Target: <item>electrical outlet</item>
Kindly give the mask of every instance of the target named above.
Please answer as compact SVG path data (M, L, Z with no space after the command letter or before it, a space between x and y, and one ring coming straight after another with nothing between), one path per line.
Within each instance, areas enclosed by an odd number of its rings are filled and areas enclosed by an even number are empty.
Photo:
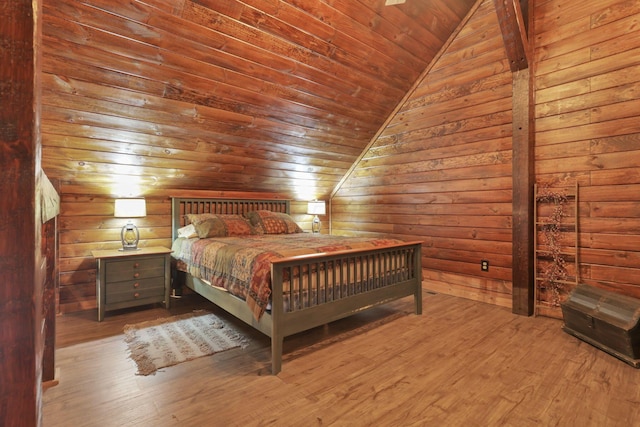
M488 271L489 269L489 261L487 260L481 260L481 270L484 271Z

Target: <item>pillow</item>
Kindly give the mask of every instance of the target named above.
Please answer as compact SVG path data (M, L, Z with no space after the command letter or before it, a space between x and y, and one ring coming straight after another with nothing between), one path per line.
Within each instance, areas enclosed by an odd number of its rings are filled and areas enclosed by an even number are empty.
M211 217L204 219L200 218L194 226L199 238L237 236L261 234L248 222L250 221L239 215L215 215L211 214Z
M189 224L188 226L182 227L177 230L178 237L185 238L191 238L196 237L198 236L195 228L193 224Z
M299 226L288 214L263 210L256 211L252 211L245 214L252 225L260 230L265 234L285 234L302 233L303 231Z
M195 225L196 225L208 219L212 218L216 218L218 215L211 213L204 213L200 214L186 214L185 217L186 218L188 223Z

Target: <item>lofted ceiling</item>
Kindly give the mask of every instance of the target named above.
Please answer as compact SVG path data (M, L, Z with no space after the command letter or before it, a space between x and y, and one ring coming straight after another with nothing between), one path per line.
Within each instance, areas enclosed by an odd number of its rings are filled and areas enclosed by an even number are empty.
M118 2L111 0L44 0L42 82L42 165L49 178L59 181L62 193L125 196L162 194L177 189L278 192L300 200L328 196L367 147L473 6L476 0L407 0L401 4L385 5L385 0L137 0Z

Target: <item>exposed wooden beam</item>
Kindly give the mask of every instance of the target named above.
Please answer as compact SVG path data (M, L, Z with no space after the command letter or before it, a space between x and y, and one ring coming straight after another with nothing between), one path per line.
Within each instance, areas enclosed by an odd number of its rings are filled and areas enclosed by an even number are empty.
M0 382L0 425L7 426L13 425L34 426L41 424L42 392L42 366L44 342L43 331L43 297L44 267L41 249L37 187L40 162L39 132L40 114L40 92L37 88L41 71L37 57L41 38L41 1L17 0L2 3L0 7L0 64L0 166L0 269L3 281L0 286L0 368L2 375Z
M529 0L519 0L520 8L521 13L523 18L522 21L524 23L525 29L526 30L525 34L529 34L529 4Z
M530 51L528 44L527 30L527 26L523 15L520 1L516 0L494 0L494 2L500 25L505 47L511 70L513 72L524 69L529 67L529 60L528 55ZM528 5L528 1L524 1L524 5Z
M512 190L512 313L526 315L533 315L535 278L534 269L534 246L533 242L534 198L533 190L535 181L534 160L535 125L533 91L533 75L528 58L532 57L531 52L532 46L527 35L532 33L531 6L528 0L493 0L499 20L507 55L513 75L512 116Z
M529 68L513 72L513 101L512 172L513 189L512 204L512 312L516 314L527 315L533 314L534 304L534 291L533 220L534 216L533 205L534 169L533 165L534 157L534 128L532 98L532 86Z

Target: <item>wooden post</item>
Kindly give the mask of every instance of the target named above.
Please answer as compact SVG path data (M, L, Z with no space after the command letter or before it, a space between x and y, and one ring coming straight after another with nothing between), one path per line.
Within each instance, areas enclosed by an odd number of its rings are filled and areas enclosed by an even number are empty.
M512 187L513 191L512 206L512 313L532 316L534 308L534 244L533 239L534 197L533 193L534 179L534 128L533 75L530 65L530 58L534 57L528 34L532 34L532 5L528 1L508 0L494 0L495 7L503 38L506 53L513 76L512 114L512 146L513 156ZM523 12L522 7L528 9Z
M0 151L0 250L0 271L3 277L0 286L0 348L0 426L36 426L41 424L42 402L42 381L43 333L42 292L45 272L40 251L41 222L37 216L37 185L40 166L38 64L37 59L41 37L40 22L41 18L40 1L22 0L11 0L0 3L0 38L3 46L0 50Z
M504 45L509 61L510 69L514 72L525 69L529 67L529 59L530 49L527 34L527 28L524 24L524 16L521 9L521 4L515 0L494 0L494 4L501 29ZM530 16L527 12L526 16Z
M534 307L534 238L533 234L534 202L534 121L531 91L532 86L529 68L513 72L513 143L512 178L513 184L512 215L513 219L512 228L512 313L532 316Z

